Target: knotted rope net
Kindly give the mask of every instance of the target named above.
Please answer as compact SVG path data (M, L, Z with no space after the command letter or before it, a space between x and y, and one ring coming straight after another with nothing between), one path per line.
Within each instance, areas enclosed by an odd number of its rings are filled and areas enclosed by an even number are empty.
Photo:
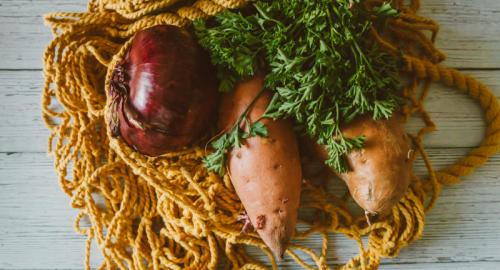
M227 9L233 9L246 5L245 0L206 0L192 1L170 0L91 0L85 13L53 13L45 15L45 23L52 28L54 39L47 47L44 57L45 84L42 99L43 118L51 132L48 142L48 155L54 159L60 187L71 199L71 206L81 210L74 223L76 232L87 236L85 267L90 270L90 249L94 241L105 259L99 269L230 269L267 269L265 265L249 257L242 245L251 245L261 248L268 256L273 269L277 269L277 265L270 251L255 232L240 236L242 224L235 221L243 209L227 175L223 177L206 171L200 160L206 153L200 145L153 159L135 152L121 139L110 139L106 124L108 115L106 89L114 64L122 58L135 33L144 28L165 24L187 27L197 18L208 18ZM423 115L426 126L411 136L416 151L423 159L428 170L428 176L420 179L413 173L410 186L402 200L388 212L381 214L369 227L363 215L354 216L347 206L348 193L342 197L335 196L322 187L304 185L301 196L301 208L315 209L316 213L311 219L299 218L299 223L306 224L308 229L295 232L295 238L306 238L317 232L323 239L320 253L314 252L312 247L291 244L286 253L306 269L332 269L325 263L328 244L327 233L340 233L355 241L360 252L339 269L377 269L381 258L397 256L401 248L421 237L426 213L431 210L443 185L457 183L462 176L469 175L499 149L500 137L500 110L497 98L491 94L486 86L472 77L439 65L446 57L433 45L440 27L433 21L416 15L420 5L420 0L414 0L405 6L402 0L393 0L391 4L403 10L398 20L390 21L388 30L390 39L383 39L372 31L381 49L390 51L402 46L407 64L400 72L409 82L402 86L402 93L410 102L400 111L401 121L407 121L412 113ZM434 171L422 145L423 135L437 128L423 106L432 84L438 81L454 86L480 103L487 125L486 137L480 146L455 163L438 172ZM308 265L295 254L296 249L308 254L315 265ZM91 222L91 227L80 229L80 221L85 215ZM417 97L416 90L419 85L424 85L424 92ZM368 234L368 247L364 246L360 238ZM58 111L53 109L55 103L59 103L65 109ZM225 265L219 265L224 253L227 258ZM381 1L372 1L369 5L380 5ZM105 202L101 205L96 201L99 196Z

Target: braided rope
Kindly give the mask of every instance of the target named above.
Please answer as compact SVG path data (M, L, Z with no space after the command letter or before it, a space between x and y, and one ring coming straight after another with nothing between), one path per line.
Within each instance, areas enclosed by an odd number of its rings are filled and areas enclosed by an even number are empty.
M207 172L201 164L201 158L207 153L197 146L151 159L134 151L121 139L109 139L106 126L108 116L106 90L114 63L122 58L135 33L144 28L165 24L188 27L195 18L208 18L228 8L239 8L247 3L243 0L200 0L187 7L182 0L91 0L85 13L53 13L45 15L45 23L52 28L54 39L47 47L44 57L45 83L42 98L42 115L47 126L52 132L49 137L47 154L54 159L55 170L62 190L71 198L71 207L82 210L74 222L75 232L88 236L85 257L86 269L90 269L90 249L94 240L105 259L99 269L216 269L224 253L228 259L224 269L268 269L264 265L247 256L241 244L258 246L268 255L273 269L278 267L270 251L255 232L240 236L241 224L236 223L237 216L244 210L227 175L223 177ZM363 216L353 216L346 202L351 197L348 193L342 197L326 192L326 188L313 186L304 181L300 208L316 210L313 219L298 218L309 229L295 232L295 239L307 238L315 232L322 236L322 248L319 254L304 246L292 244L286 252L305 269L332 269L326 265L326 252L328 248L327 232L342 233L357 243L360 253L338 269L378 269L381 257L394 257L404 247L422 236L426 212L432 208L443 185L456 183L463 176L472 174L475 168L484 164L489 156L498 152L500 145L500 109L497 97L491 94L486 86L469 76L437 64L447 57L433 46L440 28L434 21L414 15L420 6L419 0L414 0L406 7L402 0L394 0L391 4L402 9L403 13L398 20L390 22L389 30L395 38L389 42L371 31L382 50L393 51L398 47L403 48L407 65L400 73L409 78L409 83L401 88L410 105L401 108L401 121L407 121L412 113L421 112L426 126L415 135L410 134L417 153L423 158L429 173L428 178L420 179L412 173L412 182L403 199L387 213L382 213L372 225L368 226ZM487 124L487 136L480 146L458 161L439 172L435 172L422 145L423 135L436 129L423 105L433 83L438 81L456 87L478 101L484 111ZM315 266L309 265L295 254L294 249L309 255ZM80 221L85 215L91 222L91 227L80 229ZM61 104L65 109L60 113L50 109L54 102ZM424 93L419 97L414 97L419 84L424 84ZM369 244L366 249L361 240L362 235L369 235ZM432 36L429 40L423 31L430 31ZM371 1L370 5L380 5L382 1ZM432 196L429 203L425 204L428 194Z

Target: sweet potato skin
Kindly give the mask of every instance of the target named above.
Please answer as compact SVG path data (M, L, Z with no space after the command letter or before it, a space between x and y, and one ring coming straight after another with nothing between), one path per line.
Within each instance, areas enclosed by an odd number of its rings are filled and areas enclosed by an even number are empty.
M244 145L238 150L234 150L228 154L228 168L232 183L245 208L249 218L255 228L258 221L264 215L264 221L261 228L256 230L269 248L274 251L278 259L282 258L290 240L294 234L301 191L302 175L297 139L291 124L288 120L280 119L276 120L265 118L260 120L268 129L269 136L265 138L257 137L251 137L244 140ZM226 131L231 128L263 86L263 74L241 81L233 92L222 97L219 116L219 130ZM264 113L272 98L273 93L266 89L259 97L250 109L247 115L251 122L255 121ZM246 124L242 124L242 128L248 132Z
M354 151L347 156L347 162L352 171L342 174L337 173L334 169L330 168L334 173L345 181L353 198L367 213L373 215L387 211L400 201L407 189L411 179L412 161L411 140L407 135L402 124L393 117L387 119L373 120L371 114L359 116L349 123L341 125L341 131L349 138L365 135L365 147L359 151ZM312 139L305 142L308 152L323 160L328 159L328 151L322 146L317 144Z

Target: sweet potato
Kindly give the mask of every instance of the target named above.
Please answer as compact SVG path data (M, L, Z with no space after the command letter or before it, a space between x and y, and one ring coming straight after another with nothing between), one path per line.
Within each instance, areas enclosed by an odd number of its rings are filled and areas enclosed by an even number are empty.
M365 135L365 147L359 151L355 151L347 155L347 162L352 171L343 174L339 174L330 168L338 176L344 180L348 186L352 196L359 205L369 214L374 215L388 210L398 202L404 195L409 185L412 166L411 140L407 135L402 124L393 117L386 120L373 120L371 115L359 116L349 123L341 125L341 130L344 135L349 138ZM323 160L328 159L328 151L323 146L319 145L312 139L305 142L308 151Z
M255 229L269 248L275 253L278 259L282 259L290 240L294 234L301 191L302 175L297 139L289 120L264 118L260 120L267 128L269 136L264 138L260 137L250 137L243 140L244 145L240 149L231 151L228 155L228 170L233 185L246 210L246 215L241 215L239 219L249 218ZM219 113L219 128L221 132L230 129L245 110L263 86L263 75L258 75L254 77L241 81L231 93L223 96ZM270 90L265 90L256 100L248 112L247 115L251 123L263 115L272 98L273 94ZM243 120L242 128L248 133L248 128ZM243 233L248 226L246 222Z

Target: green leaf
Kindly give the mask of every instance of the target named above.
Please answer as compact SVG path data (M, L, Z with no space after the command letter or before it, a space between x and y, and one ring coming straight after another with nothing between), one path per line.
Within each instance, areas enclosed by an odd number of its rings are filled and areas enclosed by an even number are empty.
M393 109L393 105L391 102L383 101L375 101L374 104L375 105L374 112L374 119L389 118L392 114Z
M273 97L268 107L264 113L259 119L266 118L277 119L281 117L283 115L282 114L279 110L280 106L281 108L281 103L279 100L279 95L277 92Z
M196 21L194 25L199 42L210 54L213 62L219 70L218 76L221 82L220 91L229 92L240 79L257 73L260 68L267 68L266 86L276 92L272 101L261 118L291 118L294 122L294 129L303 134L319 137L318 142L329 150L328 164L340 172L349 171L344 155L363 146L363 137L351 139L344 137L337 126L342 122L349 122L360 114L373 113L375 119L390 117L395 109L404 104L404 100L398 97L400 83L398 65L404 65L401 52L386 53L379 51L377 44L370 39L369 32L372 25L382 31L390 20L396 19L400 13L387 2L370 10L364 8L366 0L275 0L273 1L255 1L239 13L227 11L215 16L215 21L207 23ZM245 138L256 136L267 136L267 132L259 121L250 124L247 119L248 133L232 129L235 134L227 144L225 151L230 151L233 147L240 147Z
M256 122L251 125L250 124L249 135L252 137L260 136L261 137L268 137L269 134L268 133L267 129L262 122Z
M216 149L224 149L226 144L226 142L228 138L228 134L224 134L218 139L212 142L212 146Z

